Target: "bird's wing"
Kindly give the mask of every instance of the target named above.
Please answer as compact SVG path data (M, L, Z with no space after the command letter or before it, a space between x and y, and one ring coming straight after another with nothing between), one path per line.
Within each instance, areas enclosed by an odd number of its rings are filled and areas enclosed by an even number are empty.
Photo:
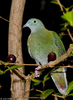
M53 31L53 41L58 48L62 56L66 51L65 50L65 48L62 42L57 34Z
M29 41L28 43L27 41L28 51L29 53L32 58L34 59L30 51Z

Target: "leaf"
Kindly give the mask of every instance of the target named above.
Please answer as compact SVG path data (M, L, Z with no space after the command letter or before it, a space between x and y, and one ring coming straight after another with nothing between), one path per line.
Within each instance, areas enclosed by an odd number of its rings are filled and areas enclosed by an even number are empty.
M68 26L69 24L69 22L64 23L60 24L60 26L66 26L64 25Z
M36 83L34 83L35 86L40 84L41 82L41 81L37 79L32 79L32 81Z
M45 99L51 94L55 91L52 89L48 89L46 90L41 92L41 94L36 94L36 96L39 96L44 98Z
M60 96L64 96L60 93L53 93L56 95L62 97Z
M68 12L70 8L71 9L73 6L72 4L70 7L65 8L66 12Z
M67 96L73 96L73 93L72 93Z
M48 80L51 78L49 77L47 77L47 78L43 80L43 84Z
M68 12L70 8L68 7L64 9L67 11L65 12Z
M41 97L41 94L36 94L35 96Z
M0 74L1 76L3 72L0 68Z
M72 4L69 8L70 10L73 6L73 5Z
M73 56L73 50L70 55L71 56ZM73 45L71 44L68 46L71 47Z
M68 11L70 12L67 12L63 15L60 17L68 21L73 28L73 12L72 11Z
M59 33L59 36L62 41L63 41L63 37L61 33Z
M31 71L30 74L31 74L35 73Z
M59 30L63 31L67 29L67 27L63 27Z
M57 1L52 1L50 2L58 5L59 5Z
M51 78L47 76L51 73L50 72L48 73L44 76L43 83L43 84L48 80Z
M55 91L52 89L47 89L49 90L45 90L43 93L44 98L45 96L45 99L51 94Z
M71 84L68 85L67 91L66 89L66 94L64 95L66 95L73 90L73 81L69 83Z
M44 80L47 78L50 73L48 73L44 76Z
M40 82L40 80L36 79L32 79L33 82Z
M9 68L2 72L0 74L1 75L5 74L7 71L12 70L17 68L24 67L22 66L15 65L10 67Z
M25 67L23 66L13 65L15 66L11 66L11 67L7 69L9 70L18 69L16 68Z
M34 83L34 86L39 85L41 82L42 81Z
M57 1L51 1L51 3L53 3L57 5L59 5ZM61 5L65 10L65 8L61 3Z

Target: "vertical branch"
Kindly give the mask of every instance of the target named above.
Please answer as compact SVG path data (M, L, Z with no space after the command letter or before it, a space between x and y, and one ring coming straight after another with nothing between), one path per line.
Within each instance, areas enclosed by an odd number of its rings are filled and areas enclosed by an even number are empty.
M22 32L22 20L24 8L26 0L12 0L11 8L10 15L9 31L8 42L8 54L14 54L16 57L16 62L22 63L23 62L22 53L22 46L21 48L22 44L21 42ZM11 75L11 92L12 98L15 98L19 96L19 98L16 100L24 100L24 96L22 95L20 96L18 95L23 94L24 90L24 84L18 76L16 76L13 72ZM23 68L19 68L19 69L23 74L24 70ZM14 23L16 24L13 24Z
M56 96L53 97L55 98L53 99L58 100L58 97Z
M29 96L30 90L31 79L27 79L26 81L25 92L24 100L29 100ZM29 78L29 75L28 76Z

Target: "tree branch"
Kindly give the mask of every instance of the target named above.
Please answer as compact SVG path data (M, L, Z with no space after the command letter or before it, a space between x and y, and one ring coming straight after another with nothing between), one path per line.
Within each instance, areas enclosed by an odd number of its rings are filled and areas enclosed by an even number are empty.
M24 64L10 63L4 63L4 62L0 60L0 65L7 65L5 64L10 65L21 65L32 66L30 65L37 66L41 66L41 67L40 71L37 72L41 73L41 70L47 68L51 67L50 68L56 67L55 66L56 65L58 64L65 59L70 56L70 54L73 50L73 43L70 48L69 46L69 48L66 53L61 56L55 60L54 61L50 61L49 63L42 66L43 65L33 64ZM26 76L18 70L16 69L14 69L13 72L21 78L26 79L24 80L35 78L35 74L34 73L31 75ZM57 67L62 67L73 68L73 65L64 66L60 66L58 65Z
M62 6L60 2L60 0L56 0L58 3L62 12L63 12L63 16L65 14ZM68 35L69 35L73 43L73 38L71 34L69 29L67 28ZM63 27L67 27L67 25L66 25Z

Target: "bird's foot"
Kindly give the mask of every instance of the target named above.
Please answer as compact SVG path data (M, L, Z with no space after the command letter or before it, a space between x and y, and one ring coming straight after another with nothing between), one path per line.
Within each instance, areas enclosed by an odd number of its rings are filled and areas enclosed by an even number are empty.
M35 68L35 77L40 77L40 74L38 74L38 70L42 67L41 66L37 66L39 67Z

